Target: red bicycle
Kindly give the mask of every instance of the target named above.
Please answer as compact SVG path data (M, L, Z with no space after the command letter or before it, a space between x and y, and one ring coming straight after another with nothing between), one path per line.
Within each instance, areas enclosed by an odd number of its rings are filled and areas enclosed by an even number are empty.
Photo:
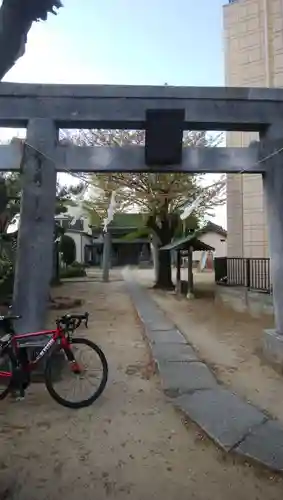
M45 385L50 395L60 404L70 408L77 409L89 406L101 395L106 386L108 375L108 366L106 358L102 350L94 342L82 337L73 337L74 331L84 322L86 329L88 325L89 314L66 314L56 320L56 329L24 334L16 334L13 327L13 321L20 320L20 316L12 315L0 316L0 329L5 333L0 339L0 400L4 399L10 392L23 399L25 391L31 382L31 373L36 367L39 361L46 357L44 372ZM75 399L74 383L86 379L91 382L90 394L84 396L80 391L79 400ZM72 398L60 394L61 385L68 382L72 383ZM94 359L90 363L90 368L87 368L88 358L80 359L80 348L87 348L86 356L95 355ZM33 343L40 338L44 340L38 353L38 343Z

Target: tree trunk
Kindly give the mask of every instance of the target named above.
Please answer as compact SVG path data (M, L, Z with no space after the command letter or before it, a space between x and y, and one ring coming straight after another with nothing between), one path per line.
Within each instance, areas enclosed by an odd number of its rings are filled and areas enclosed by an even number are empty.
M29 20L18 15L15 7L11 5L11 2L4 0L0 12L0 81L4 77L7 72L13 67L17 59L23 55L25 51L25 46L27 39L27 34L31 28L32 22ZM12 32L14 36L11 36Z
M177 219L173 214L168 213L168 201L164 198L164 204L161 210L157 214L150 216L147 222L148 227L152 230L156 237L155 241L158 241L157 270L157 275L154 287L155 288L167 290L174 290L174 285L172 281L171 256L170 251L160 251L160 248L170 243L175 232Z
M46 20L48 12L55 13L52 8L60 8L62 5L59 0L46 0L42 4L42 0L35 1L33 0L4 0L0 9L0 81L5 75L14 65L18 59L24 55L27 38L28 33L32 25L33 21L40 19Z
M158 256L158 266L157 279L154 288L166 290L174 290L174 285L172 281L171 257L171 253L168 251L160 251L159 249Z
M166 251L160 250L160 248L170 243L173 235L172 230L169 223L169 215L164 219L159 230L158 235L159 241L159 245L157 257L157 275L155 284L153 288L157 288L167 290L174 290L174 285L172 281L172 272L171 251Z

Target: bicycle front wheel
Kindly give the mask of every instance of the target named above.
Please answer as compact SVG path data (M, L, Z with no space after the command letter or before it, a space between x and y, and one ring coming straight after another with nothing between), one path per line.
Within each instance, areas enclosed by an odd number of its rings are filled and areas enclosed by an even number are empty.
M96 344L85 338L73 338L70 344L70 348L66 351L59 345L55 348L46 363L45 378L46 387L51 396L60 404L66 407L77 409L89 406L101 395L105 388L108 377L108 366L106 358L102 350Z

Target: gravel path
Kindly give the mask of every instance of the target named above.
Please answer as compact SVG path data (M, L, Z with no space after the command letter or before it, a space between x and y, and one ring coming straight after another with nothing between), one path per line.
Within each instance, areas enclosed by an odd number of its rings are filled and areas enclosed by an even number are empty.
M14 403L8 400L1 403L0 460L0 499L34 500L61 499L75 500L83 495L84 500L124 499L129 498L137 500L159 499L166 500L195 498L201 500L213 498L235 500L282 500L283 486L281 479L249 465L233 461L214 446L191 423L183 421L182 415L176 412L160 390L158 376L154 374L140 327L123 282L117 279L110 284L102 284L97 282L65 284L57 293L61 295L71 295L83 298L86 302L82 310L88 309L92 316L87 336L100 344L106 353L110 368L110 379L104 395L91 407L77 412L63 408L53 402L42 385L36 384L30 388L24 402Z

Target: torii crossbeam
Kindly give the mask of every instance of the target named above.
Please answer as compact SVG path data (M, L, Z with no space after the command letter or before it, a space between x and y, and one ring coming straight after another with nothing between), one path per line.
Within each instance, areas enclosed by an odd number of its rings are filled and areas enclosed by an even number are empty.
M0 126L17 127L27 127L26 147L18 143L0 147L0 170L23 170L23 187L14 296L14 306L23 319L19 327L23 332L42 327L46 311L52 265L52 250L56 189L56 172L68 170L75 172L132 172L262 173L268 219L276 331L265 333L265 346L268 353L274 355L283 362L283 219L283 170L280 152L283 148L283 89L233 88L158 87L85 85L51 85L0 83ZM72 128L145 129L145 147L135 146L121 148L64 146L58 143L58 130L60 128ZM256 131L260 132L260 141L247 148L182 148L182 135L184 130Z

